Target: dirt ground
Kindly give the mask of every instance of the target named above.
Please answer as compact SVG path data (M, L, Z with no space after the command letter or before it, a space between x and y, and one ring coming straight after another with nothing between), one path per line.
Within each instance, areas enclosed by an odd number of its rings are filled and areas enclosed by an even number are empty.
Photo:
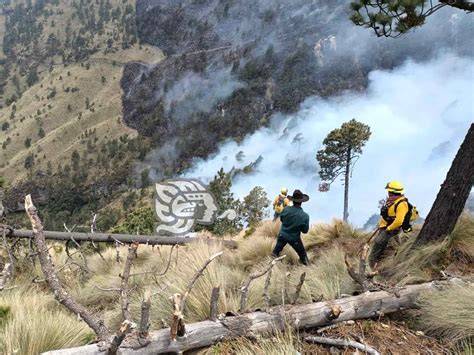
M370 320L361 320L341 325L318 334L316 330L306 333L310 335L322 336L330 338L338 338L365 343L375 349L381 354L444 354L448 353L447 349L442 346L437 340L429 337L420 332L415 332L409 329L403 322L393 321L388 319L384 319L378 322ZM357 350L351 347L346 348L304 343L303 354L352 354L357 353Z

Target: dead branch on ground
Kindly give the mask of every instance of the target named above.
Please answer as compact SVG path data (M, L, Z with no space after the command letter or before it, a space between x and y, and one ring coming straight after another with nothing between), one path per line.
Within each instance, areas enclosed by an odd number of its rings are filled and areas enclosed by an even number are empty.
M8 279L13 280L14 280L15 276L15 270L14 272L15 264L15 259L13 253L13 246L9 247L7 242L6 235L6 230L4 227L2 230L2 239L3 245L7 252L10 261L10 265L8 271Z
M293 301L294 305L296 303L299 297L303 284L305 280L306 274L306 272L303 272L300 276L300 280L296 288L295 295Z
M270 308L270 298L269 289L272 273L272 269L270 269L267 274L264 285L264 288L263 295L265 307L266 309Z
M107 352L107 355L113 355L117 354L117 351L128 333L130 333L133 328L136 327L134 323L128 320L124 320L121 325L119 329L113 339Z
M370 290L377 290L381 289L381 285L376 283L372 280L375 275L377 275L377 272L366 272L367 266L367 261L369 248L369 244L364 244L359 257L359 264L358 271L355 271L355 267L350 263L348 255L346 253L344 258L348 273L353 280L361 286L363 292Z
M30 195L25 196L25 210L30 220L32 227L33 235L41 266L43 272L47 283L57 300L73 313L81 317L86 323L95 333L100 341L108 343L109 332L103 320L99 318L85 307L74 300L66 290L60 281L54 269L43 232L43 227L40 219L38 216L36 207L34 206Z
M130 271L137 254L138 243L134 243L128 246L128 253L123 272L120 276L121 278L121 284L120 291L121 303L122 319L123 321L130 320L130 315L128 307L129 305L129 294L130 292L128 283L129 279Z
M202 267L195 273L193 277L189 283L187 288L181 300L181 309L184 313L185 303L187 298L197 280L200 276L202 276L204 271L211 262L216 258L223 254L223 251L219 251L221 252L216 253L208 258Z
M203 265L194 275L190 281L183 296L179 293L175 293L172 298L174 310L172 322L170 329L170 333L171 339L175 341L177 336L184 336L185 334L184 312L185 308L185 303L187 298L199 277L202 276L204 271L207 267L214 259L223 254L223 251L221 251L209 257Z
M211 294L210 307L210 319L214 321L218 320L217 319L218 309L218 303L220 291L220 286L218 285L214 287Z
M284 307L276 306L269 312L260 311L232 316L220 317L218 322L207 320L186 325L186 337L181 338L177 341L170 341L170 329L162 329L149 334L150 344L137 351L123 351L124 354L151 355L161 354L178 353L210 346L222 339L233 339L241 337L249 337L254 339L258 335L285 329L288 324L300 330L325 326L334 323L357 319L372 318L377 314L382 313L389 314L415 306L418 295L425 292L438 292L454 284L459 284L459 280L452 279L447 281L430 282L416 285L409 285L400 290L400 298L386 291L367 292L362 294L333 300L307 304L301 304ZM72 354L91 355L100 355L100 348L95 344L75 348L48 352L44 355L68 355ZM338 310L339 316L335 319L331 314L335 312L331 309ZM288 323L283 322L286 318ZM121 350L126 346L122 345ZM178 300L175 304L179 304Z
M269 272L276 264L279 261L286 257L286 255L273 259L264 269L253 273L249 275L249 277L244 281L242 283L241 288L240 286L241 296L240 307L239 312L241 313L245 312L246 304L247 304L249 287L251 282L256 279L259 278Z
M151 299L152 293L148 290L146 290L144 294L144 295L141 307L141 316L139 334L139 338L142 339L146 339L148 335L150 323L149 322L150 315Z
M381 355L378 351L366 344L350 340L340 339L335 339L323 337L315 336L305 336L304 340L311 343L317 343L335 346L346 347L352 347L365 352L372 355Z

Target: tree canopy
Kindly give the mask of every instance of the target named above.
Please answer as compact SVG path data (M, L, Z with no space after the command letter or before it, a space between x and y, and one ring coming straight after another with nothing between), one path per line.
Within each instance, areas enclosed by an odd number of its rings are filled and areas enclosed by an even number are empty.
M319 174L322 180L326 180L329 185L336 180L336 178L343 174L345 178L344 211L343 219L347 222L348 214L348 203L349 179L353 168L371 134L370 127L354 119L343 124L340 128L332 130L323 141L324 149L318 151L316 157L320 166Z
M445 6L449 6L470 12L474 11L474 3L464 0L441 0L437 1L429 0L377 0L373 1L363 0L358 0L351 3L352 14L350 18L353 23L359 26L364 26L372 28L378 37L397 37L416 27L422 26L425 22L426 18Z
M346 165L348 156L353 165L356 159L362 152L362 149L371 135L370 127L354 119L345 123L339 128L332 130L323 141L325 148L317 152L317 158L321 169L319 173L321 179L325 180L331 183L335 181L335 179L346 171ZM351 165L348 172L354 167Z

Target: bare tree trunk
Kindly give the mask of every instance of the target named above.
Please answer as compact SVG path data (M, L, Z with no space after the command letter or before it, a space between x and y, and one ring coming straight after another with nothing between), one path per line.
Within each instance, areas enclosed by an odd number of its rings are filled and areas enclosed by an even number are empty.
M285 307L274 307L270 313L260 311L229 317L216 321L204 321L187 325L187 336L171 341L169 329L163 329L150 334L150 345L137 350L127 348L124 343L120 349L120 354L133 354L140 355L172 353L177 353L209 346L225 339L230 339L244 336L251 337L261 334L282 330L289 324L299 329L304 329L324 326L349 320L375 317L381 314L388 314L413 307L419 294L426 291L436 291L441 288L460 282L454 279L448 281L424 283L424 284L406 286L397 294L385 291L367 292L360 295L335 300ZM45 354L52 355L100 355L97 345L87 345L82 347L52 351Z
M348 221L348 208L349 188L350 173L351 155L351 148L349 148L347 153L346 162L345 173L344 194L344 206L343 217L343 221L346 222Z
M33 235L42 269L47 283L50 288L53 292L56 299L70 311L75 314L81 317L96 334L100 341L108 342L109 333L103 321L97 317L91 312L72 298L66 290L58 278L54 269L43 232L43 226L37 214L37 211L31 199L30 195L25 196L25 209L30 219L32 225Z
M474 124L471 124L468 132L455 157L433 205L417 238L415 244L419 245L442 240L445 236L452 232L459 217L462 212L474 183Z

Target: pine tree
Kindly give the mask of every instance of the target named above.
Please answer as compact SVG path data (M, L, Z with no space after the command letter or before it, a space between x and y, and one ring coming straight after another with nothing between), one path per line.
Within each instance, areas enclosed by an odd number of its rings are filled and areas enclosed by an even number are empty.
M232 209L238 211L239 209L240 201L234 198L233 194L231 191L232 184L230 174L226 173L222 167L217 173L212 181L208 184L208 189L213 195L219 212L221 213L227 210ZM228 233L236 233L241 227L239 222L237 219L232 221L225 219L216 220L214 224L210 226L206 226L205 228L218 235L222 235Z
M329 184L335 181L340 175L344 175L344 185L345 189L344 196L344 207L343 218L346 222L348 218L348 204L349 184L350 176L355 164L371 134L370 127L354 119L345 123L341 127L331 131L323 141L324 149L318 151L316 157L320 166L319 174L322 180L327 180Z
M445 6L449 6L469 12L474 11L474 2L466 0L438 0L438 3L434 2L427 2L423 0L393 0L389 1L379 0L372 1L362 0L356 0L351 3L352 14L350 18L353 23L359 26L363 26L372 28L378 37L397 37L405 33L414 28L424 25L426 18Z
M250 227L257 225L265 216L265 209L269 206L271 201L267 198L267 194L263 188L259 186L255 186L244 199L241 208L241 213L243 221Z

